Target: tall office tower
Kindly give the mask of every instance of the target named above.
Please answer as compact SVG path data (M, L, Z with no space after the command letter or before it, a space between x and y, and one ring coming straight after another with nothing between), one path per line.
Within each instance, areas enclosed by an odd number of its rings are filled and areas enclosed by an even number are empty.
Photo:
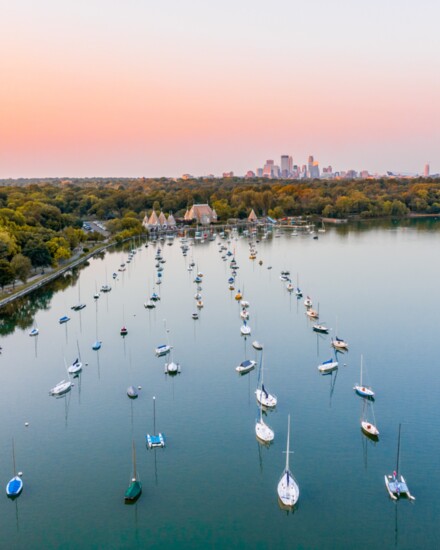
M275 164L272 168L272 173L271 177L274 178L280 178L281 174L280 167L276 165Z
M257 168L256 174L257 172L257 177L262 177L263 175L263 169L261 168Z
M293 160L292 156L289 156L288 165L289 174L291 175L293 166Z
M312 176L313 171L313 167L314 159L313 155L308 156L307 173L309 178L313 178L313 174Z
M289 156L287 155L282 155L281 158L281 177L286 178L290 176L289 161Z
M309 177L312 178L318 178L320 177L319 164L317 161L314 161L311 166L309 164Z
M263 168L263 177L267 177L271 179L273 170L274 162L273 160L267 160L266 163Z
M424 177L429 177L430 173L430 167L429 163L426 163L424 167Z

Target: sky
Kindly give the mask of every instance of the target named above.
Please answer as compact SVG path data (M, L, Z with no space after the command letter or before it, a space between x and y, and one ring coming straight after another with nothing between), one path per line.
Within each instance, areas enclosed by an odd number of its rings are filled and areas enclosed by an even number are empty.
M150 177L234 173L240 176L272 159L279 164L281 154L290 154L296 164L304 165L311 154L322 166L332 165L335 170L366 169L373 173L393 171L420 173L428 161L432 172L440 172L440 1L429 0L203 0L0 0L0 178L37 177Z

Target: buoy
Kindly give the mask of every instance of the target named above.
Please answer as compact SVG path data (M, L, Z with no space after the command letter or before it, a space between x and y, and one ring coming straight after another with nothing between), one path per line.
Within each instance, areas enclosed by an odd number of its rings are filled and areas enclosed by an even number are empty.
M25 426L28 427L29 426L29 422L25 422Z
M86 361L85 366L88 366L88 363Z
M139 390L143 389L142 388L139 384L138 389Z
M23 472L21 471L20 471L16 474L20 477L24 476L23 475Z

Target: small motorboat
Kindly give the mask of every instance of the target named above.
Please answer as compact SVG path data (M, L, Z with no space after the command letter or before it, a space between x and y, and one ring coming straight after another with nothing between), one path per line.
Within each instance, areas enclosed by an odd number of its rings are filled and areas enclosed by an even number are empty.
M331 358L329 360L325 361L318 366L318 370L323 374L326 374L338 368L338 361L335 360Z
M329 330L325 325L317 323L315 323L312 328L313 328L313 331L324 334L328 334Z
M123 326L120 330L120 335L124 336L128 334L128 328L127 330L126 326Z
M197 312L193 312L195 313L192 313L192 319L196 320L200 317L199 316Z
M239 363L241 364L237 366L235 370L239 373L242 374L249 372L254 369L257 363L253 360L246 360Z
M256 351L257 349L258 351L263 350L263 345L259 342L256 339L253 343L252 341L252 345Z
M59 323L62 324L68 322L70 319L71 318L66 315L64 316L63 316L59 319Z
M92 349L96 351L100 349L102 344L102 342L98 340L94 342L92 346Z
M170 345L166 344L158 346L155 350L155 354L159 357L167 354L171 351L172 347Z

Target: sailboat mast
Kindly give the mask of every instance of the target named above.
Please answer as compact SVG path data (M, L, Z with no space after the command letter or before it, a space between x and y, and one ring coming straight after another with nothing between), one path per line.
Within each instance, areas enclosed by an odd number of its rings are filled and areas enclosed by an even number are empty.
M396 472L397 476L395 477L398 477L399 471L400 451L400 445L401 427L401 423L399 423L398 441L397 456Z
M361 355L361 362L360 379L360 385L362 388L362 384L363 368L363 355Z
M12 438L12 446L13 464L13 474L15 477L16 473L16 468L15 453L15 449L14 438Z
M286 471L290 470L289 469L289 453L290 435L290 413L288 416L288 427L287 438L286 457Z
M153 396L153 433L156 434L156 421L155 404L155 396Z
M132 441L132 449L133 467L133 478L136 479L137 479L136 465L136 456L134 438Z

